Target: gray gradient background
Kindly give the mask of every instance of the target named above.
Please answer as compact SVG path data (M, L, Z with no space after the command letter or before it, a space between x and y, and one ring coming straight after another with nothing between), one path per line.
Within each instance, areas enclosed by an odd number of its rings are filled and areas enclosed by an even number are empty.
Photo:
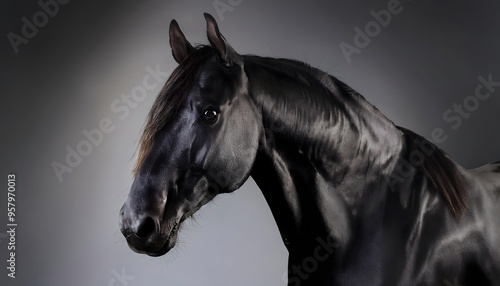
M202 12L208 12L218 19L221 31L238 52L303 60L338 77L356 89L396 123L428 137L436 126L445 129L450 138L440 146L463 166L471 168L500 158L500 89L454 131L441 117L444 111L474 92L478 76L492 74L494 79L500 80L500 2L491 0L469 1L401 1L404 8L379 35L348 65L338 45L343 41L353 43L355 25L362 27L372 19L370 11L384 9L388 1L244 1L220 21L211 1L90 1L74 0L60 8L59 13L15 54L6 37L8 32L20 33L23 15L29 18L39 9L35 1L3 1L1 5L1 79L1 181L11 172L17 173L17 261L17 279L6 278L6 240L0 236L1 285L110 285L114 270L136 276L127 285L283 285L287 255L270 212L260 192L251 179L234 194L220 196L197 213L198 223L188 223L183 227L179 245L165 257L153 258L132 253L118 230L118 213L132 181L131 171L134 153L142 124L159 89L154 90L122 121L110 110L110 103L124 93L129 93L146 75L145 67L159 64L161 70L170 73L176 65L170 54L167 35L169 21L175 17L191 43L207 43ZM66 174L61 184L50 167L53 161L64 162L66 144L74 147L83 137L81 130L97 128L100 119L111 118L116 127L71 174ZM0 199L0 234L5 234L6 214L6 183L2 183Z

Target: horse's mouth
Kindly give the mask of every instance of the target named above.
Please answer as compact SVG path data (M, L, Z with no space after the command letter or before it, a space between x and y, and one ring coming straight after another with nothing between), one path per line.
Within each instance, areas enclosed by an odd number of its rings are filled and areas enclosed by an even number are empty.
M204 205L204 202L200 202L199 204L190 211L186 213L181 217L179 221L176 221L170 231L163 244L157 251L151 252L143 252L150 256L155 257L161 256L167 253L174 247L176 242L180 224L185 220L190 217L198 210Z
M179 223L176 222L170 232L167 238L167 242L168 241L177 233L179 227Z
M173 227L169 231L167 236L162 240L162 236L157 236L148 242L141 243L134 234L130 234L126 236L127 243L132 250L138 253L145 254L154 257L162 256L172 249L175 245L177 238L180 222L176 222Z
M169 252L175 245L177 238L179 227L180 222L176 222L170 231L162 246L157 251L151 252L146 252L146 254L150 256L155 257L161 256Z

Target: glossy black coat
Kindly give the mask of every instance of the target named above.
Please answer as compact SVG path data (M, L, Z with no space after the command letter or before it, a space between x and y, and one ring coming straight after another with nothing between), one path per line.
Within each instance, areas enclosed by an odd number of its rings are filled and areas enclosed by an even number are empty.
M238 55L221 35L213 18L207 14L207 35L212 46L192 48L174 20L170 32L172 51L180 69L189 69L194 79L176 100L177 109L163 115L169 118L154 135L154 140L139 168L129 195L121 211L121 228L131 248L136 251L154 256L163 255L174 246L179 226L183 221L218 194L236 190L252 175L267 200L289 253L289 285L500 285L500 166L498 162L473 170L466 170L451 161L430 142L407 130L396 126L361 96L333 77L299 62L290 60ZM452 191L438 187L441 178L466 189L466 194L455 194L468 208L452 213L453 205L460 209L460 204L446 197ZM159 96L158 102L175 86L185 85L182 79L175 79ZM150 115L150 121L158 120L158 116ZM422 153L422 163L414 153Z

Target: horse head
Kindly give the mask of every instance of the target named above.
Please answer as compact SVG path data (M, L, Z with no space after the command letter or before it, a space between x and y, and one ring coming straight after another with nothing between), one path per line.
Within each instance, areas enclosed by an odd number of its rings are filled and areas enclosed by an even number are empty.
M135 177L129 195L120 212L120 227L129 245L134 251L154 256L163 255L175 246L180 224L218 194L231 192L239 188L249 176L257 152L261 130L258 111L248 94L247 81L242 58L227 42L220 32L216 22L212 16L205 14L207 25L207 35L211 45L194 47L188 42L174 19L170 25L170 44L173 56L178 64L154 103L141 137L137 163L134 172Z

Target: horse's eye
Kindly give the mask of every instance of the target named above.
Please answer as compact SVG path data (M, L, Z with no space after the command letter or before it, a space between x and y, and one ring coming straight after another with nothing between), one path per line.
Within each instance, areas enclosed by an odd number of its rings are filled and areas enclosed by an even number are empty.
M212 108L205 110L203 114L204 120L208 122L209 123L215 123L217 119L218 115L218 112L214 109L210 109Z

